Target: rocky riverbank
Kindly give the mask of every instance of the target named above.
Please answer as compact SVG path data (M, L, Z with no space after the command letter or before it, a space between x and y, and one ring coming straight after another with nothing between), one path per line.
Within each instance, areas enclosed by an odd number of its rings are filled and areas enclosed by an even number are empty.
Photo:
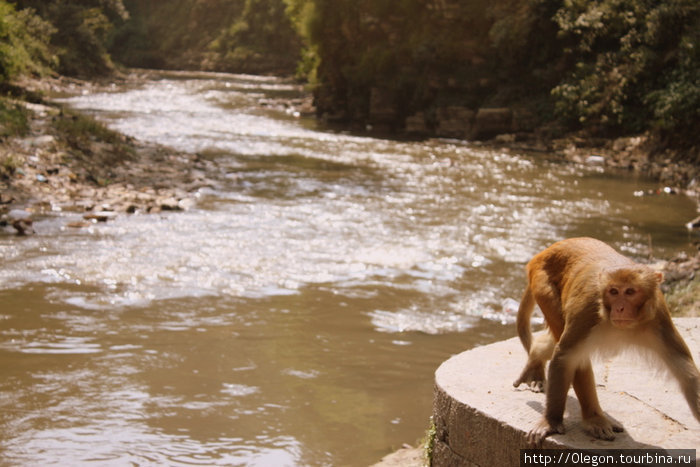
M569 163L585 165L594 165L610 171L630 171L650 177L658 181L658 188L651 192L638 192L636 196L662 196L669 197L669 202L675 196L684 195L694 199L700 211L700 167L686 161L694 159L674 151L659 151L653 147L649 138L644 135L613 139L594 139L569 134L566 138L542 140L532 135L521 140L512 134L501 134L485 144L502 146L503 150L521 152L532 151L546 153ZM662 287L674 315L683 316L700 316L700 278L697 273L700 269L700 238L693 233L700 231L700 217L688 220L687 227L691 233L689 240L695 250L695 254L682 252L672 258L655 258L652 251L649 259L655 267L664 273L665 279Z
M31 218L52 211L82 212L83 222L70 222L69 228L80 228L124 214L160 212L166 210L184 210L192 206L200 188L215 185L219 171L214 162L195 154L182 153L169 148L136 140L107 129L93 120L71 111L40 96L89 92L110 83L91 83L64 78L36 81L24 81L15 88L12 103L23 110L27 120L27 129L23 134L5 136L0 143L0 224L6 231L22 234L32 233ZM477 143L515 152L538 152L576 164L597 165L607 170L629 170L652 176L660 182L658 192L639 195L671 196L682 193L700 200L700 174L697 166L678 160L677 154L670 153L652 156L649 140L643 136L609 140L570 136L560 139L541 139L534 134L500 133L489 141ZM678 304L688 316L700 314L700 287L694 273L700 268L700 255L677 257L660 263L668 278L669 289L682 290L684 296ZM142 79L135 75L115 78L124 82ZM306 106L297 110L307 112ZM292 109L297 103L288 103Z
M193 205L197 190L215 184L210 176L216 172L215 163L197 155L178 152L169 148L136 140L107 129L93 120L39 97L39 91L59 91L76 92L92 85L88 83L63 78L36 82L24 82L22 88L31 93L31 101L18 97L10 101L26 114L28 128L24 134L5 137L0 144L0 222L6 229L13 227L20 235L33 232L27 225L33 217L49 211L70 211L83 213L84 222L72 222L68 227L81 228L93 222L105 221L123 213L153 213L162 211L184 210Z

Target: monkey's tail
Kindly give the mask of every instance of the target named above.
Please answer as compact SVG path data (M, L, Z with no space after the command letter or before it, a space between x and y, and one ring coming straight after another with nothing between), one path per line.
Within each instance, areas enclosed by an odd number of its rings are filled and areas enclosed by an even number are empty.
M530 319L534 309L535 301L530 287L528 285L524 293L519 306L516 323L519 337L526 351L529 353L532 342L532 336L530 324Z

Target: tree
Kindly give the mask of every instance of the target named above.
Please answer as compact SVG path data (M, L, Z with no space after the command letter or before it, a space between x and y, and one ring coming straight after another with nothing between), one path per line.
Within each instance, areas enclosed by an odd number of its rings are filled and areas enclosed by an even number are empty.
M49 51L48 45L50 37L54 30L51 25L35 15L33 11L29 9L17 11L14 6L3 0L0 0L0 81L5 82L23 73L29 73L42 74L47 72L54 63L54 58Z
M594 131L608 133L637 132L649 129L686 133L697 123L700 110L700 4L695 0L676 0L665 2L650 0L566 0L555 16L563 38L570 44L567 51L575 63L571 72L553 91L561 117Z
M33 8L41 18L50 23L54 28L50 43L58 59L57 70L64 74L78 76L89 76L109 74L115 67L107 50L107 44L114 25L127 19L128 13L121 0L60 0L49 2L41 0L19 0L15 3L21 8Z

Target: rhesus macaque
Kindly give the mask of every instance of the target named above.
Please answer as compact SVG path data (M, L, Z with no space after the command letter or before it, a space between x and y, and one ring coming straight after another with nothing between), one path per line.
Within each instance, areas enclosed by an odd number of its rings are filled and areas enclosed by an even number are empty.
M563 416L568 391L572 383L581 407L584 427L596 438L614 440L614 432L624 431L622 426L606 417L599 405L590 358L597 351L616 351L631 345L656 355L678 382L694 416L700 421L700 375L687 346L675 328L659 285L664 275L623 256L601 241L590 238L574 238L557 242L532 258L526 267L528 283L518 311L517 326L519 336L528 354L528 362L514 386L526 383L536 390L545 387L546 404L544 417L528 435L528 443L539 446L544 438L554 433L564 433ZM548 330L533 341L530 329L530 318L536 302L543 312ZM545 382L545 363L551 358Z

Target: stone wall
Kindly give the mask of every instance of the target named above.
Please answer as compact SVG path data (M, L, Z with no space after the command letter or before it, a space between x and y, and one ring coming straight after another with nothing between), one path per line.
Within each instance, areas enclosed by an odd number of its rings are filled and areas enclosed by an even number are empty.
M482 108L475 110L461 106L448 106L437 109L431 119L427 112L418 112L406 118L404 124L404 130L406 134L416 136L434 135L440 137L476 140L489 139L500 135L518 132L529 132L535 128L535 120L531 113L523 110L516 110L509 108ZM383 115L387 115L386 111Z

